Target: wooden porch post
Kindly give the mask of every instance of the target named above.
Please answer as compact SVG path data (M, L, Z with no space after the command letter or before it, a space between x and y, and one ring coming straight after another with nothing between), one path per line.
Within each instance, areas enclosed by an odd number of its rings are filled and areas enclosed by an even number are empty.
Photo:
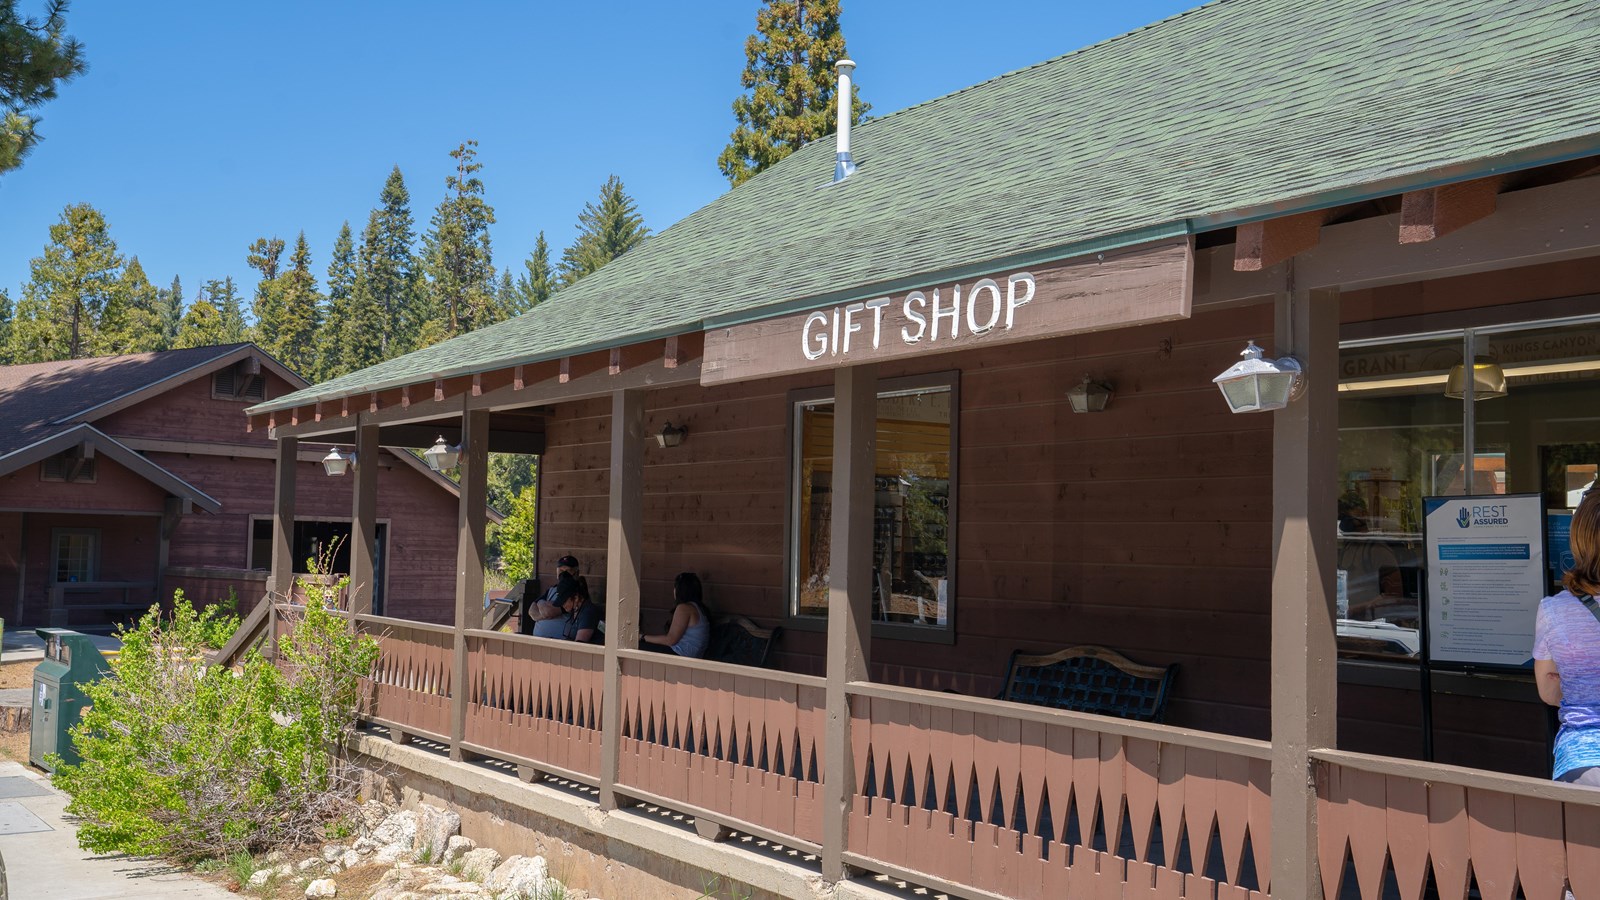
M486 489L489 410L474 409L464 411L462 432L463 444L460 459L457 572L455 597L454 646L451 686L450 758L455 762L468 757L461 746L464 737L468 694L466 629L480 629L483 625L484 571L486 556Z
M1274 413L1273 460L1274 533L1271 630L1272 806L1272 890L1273 895L1321 900L1323 893L1319 872L1316 793L1309 751L1336 746L1335 538L1337 475L1338 292L1297 290L1279 297L1276 312L1277 353L1296 355L1308 373L1305 397Z
M354 615L372 614L376 583L376 499L380 453L378 425L363 414L357 429L355 480L353 492L351 561L349 596L349 610Z
M856 791L847 684L870 679L872 539L876 432L876 369L872 365L836 368L833 452L831 533L825 698L828 713L823 781L823 878L839 882L848 875L842 856L848 844L849 820Z
M277 452L271 559L271 574L266 598L262 602L288 601L292 596L294 580L293 540L297 466L298 462L298 438L284 437L277 440ZM275 658L277 651L276 616L270 612L267 617L264 643L265 655L269 658Z
M640 572L642 565L642 462L645 436L643 393L639 391L617 391L613 393L611 433L611 456L607 558L604 677L602 703L601 809L611 810L625 804L616 791L622 723L620 650L637 648L639 642Z

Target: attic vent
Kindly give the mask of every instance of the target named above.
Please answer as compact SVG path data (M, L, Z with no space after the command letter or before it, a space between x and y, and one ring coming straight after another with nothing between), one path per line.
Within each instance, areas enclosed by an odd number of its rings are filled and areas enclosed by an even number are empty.
M213 374L213 398L220 399L260 402L265 399L265 383L263 375L258 371L253 373L246 371L253 359Z
M96 458L91 456L86 458L80 446L67 451L47 458L41 462L41 480L54 482L95 483Z

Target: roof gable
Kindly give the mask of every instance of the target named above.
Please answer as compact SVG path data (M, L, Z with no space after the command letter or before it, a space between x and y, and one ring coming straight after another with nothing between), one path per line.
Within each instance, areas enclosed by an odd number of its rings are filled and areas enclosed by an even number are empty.
M832 186L833 142L817 141L522 316L254 408L259 411L606 347L885 292L891 286L934 282L967 268L1054 259L1600 152L1600 19L1593 0L1543 0L1511 6L1485 0L1446 3L1381 0L1219 0L1160 23L853 128L856 175Z

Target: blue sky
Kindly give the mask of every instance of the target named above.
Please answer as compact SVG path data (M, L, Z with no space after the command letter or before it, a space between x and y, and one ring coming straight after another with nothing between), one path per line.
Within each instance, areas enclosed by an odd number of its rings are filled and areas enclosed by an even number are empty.
M181 275L189 299L204 280L232 275L247 298L256 282L244 249L256 237L306 232L321 281L336 232L347 219L358 236L392 165L404 172L420 234L443 193L450 152L463 139L477 139L488 198L498 217L492 232L496 266L520 265L543 228L556 256L574 235L577 214L612 172L621 177L652 230L662 230L728 189L714 162L734 124L730 108L759 3L752 0L689 2L283 2L267 4L74 0L68 29L86 45L90 69L41 110L45 140L20 169L0 177L0 284L16 298L64 205L87 201L103 211L122 252L139 257L156 285ZM861 94L883 115L1121 33L1197 5L1198 0L1126 0L1122 3L910 0L845 0L843 25ZM44 0L18 0L21 11L37 15Z

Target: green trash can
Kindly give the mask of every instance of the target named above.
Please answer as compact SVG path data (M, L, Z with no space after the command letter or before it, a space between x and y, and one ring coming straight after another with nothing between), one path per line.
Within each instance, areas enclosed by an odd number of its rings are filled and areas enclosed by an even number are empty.
M60 628L37 628L36 633L45 640L45 657L35 669L29 759L32 764L51 771L45 759L48 754L57 753L70 765L80 761L68 731L79 719L88 701L80 685L108 675L111 667L87 635Z

